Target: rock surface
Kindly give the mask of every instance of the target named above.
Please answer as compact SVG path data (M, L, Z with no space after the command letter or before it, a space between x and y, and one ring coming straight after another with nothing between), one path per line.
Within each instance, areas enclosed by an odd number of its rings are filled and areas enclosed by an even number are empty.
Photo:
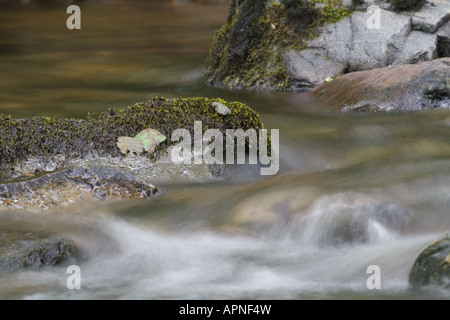
M446 238L434 242L427 246L418 256L413 266L409 276L409 281L414 287L418 287L432 284L441 285L447 288L450 288L450 239Z
M420 30L429 33L433 33L446 22L450 20L450 2L447 0L429 0L421 9L412 15L412 26L414 30Z
M372 15L371 11L365 12L356 12L340 21L334 24L329 24L319 29L320 35L307 44L308 49L298 51L291 49L284 55L289 74L294 80L297 88L306 87L312 87L322 84L327 77L334 78L344 73L371 69L400 64L415 63L448 56L448 41L450 35L447 31L450 14L450 3L446 1L435 0L426 5L412 16L404 13L400 14L386 10L379 9L380 21L379 28L368 28L369 23ZM437 41L439 33L441 40ZM310 72L312 66L314 71Z
M121 172L116 169L112 169L101 167L91 167L89 168L81 168L67 169L57 172L45 174L39 177L24 181L0 184L0 208L26 209L32 211L40 211L60 207L67 206L75 202L84 202L96 200L115 199L146 199L152 196L156 192L156 188L152 185L142 182L132 174Z
M160 97L156 97L151 100L121 109L110 109L95 117L88 116L84 119L37 117L30 119L16 119L0 114L0 181L8 178L14 175L14 171L20 162L24 162L30 159L46 160L60 156L66 160L85 158L91 155L103 157L125 158L117 145L117 139L122 136L133 137L146 128L153 128L169 138L160 144L155 154L146 153L145 156L153 160L157 159L166 152L168 147L173 144L170 138L175 129L187 129L193 137L194 121L202 121L202 133L209 129L217 129L225 133L225 129L259 129L264 127L256 111L239 102L225 102L231 113L225 116L218 114L215 109L213 103L222 99L192 98L167 99Z
M40 269L44 267L48 267L62 263L74 258L76 252L74 244L72 240L62 237L54 235L53 236L28 232L13 230L0 230L0 271L14 271L25 268Z
M351 73L342 76L311 91L313 95L317 97L326 105L332 108L343 112L354 111L384 111L417 110L440 108L450 108L450 57L411 65L401 65Z
M402 64L416 63L450 56L450 2L446 0L430 0L416 12L393 12L388 1L364 1L356 7L352 1L343 1L339 7L333 6L331 1L320 1L310 13L302 15L305 7L292 5L293 1L267 1L265 7L261 7L261 2L248 0L244 1L234 0L227 23L216 34L206 74L207 82L216 86L281 90L307 90L321 84L328 78L334 78L345 73ZM310 26L299 30L289 25L289 13ZM306 21L315 15L320 18L316 22ZM322 24L314 33L310 29Z

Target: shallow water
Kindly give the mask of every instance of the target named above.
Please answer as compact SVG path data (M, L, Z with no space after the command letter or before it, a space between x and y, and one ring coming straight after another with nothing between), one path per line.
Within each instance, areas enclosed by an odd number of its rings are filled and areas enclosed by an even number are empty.
M42 115L83 117L89 112L98 113L110 107L123 107L155 95L220 97L245 102L259 112L267 129L280 129L280 170L277 176L261 177L254 168L247 167L220 179L199 183L184 183L172 178L160 183L158 197L148 201L133 201L85 206L38 215L25 212L0 212L0 229L17 228L25 230L54 232L72 237L80 251L79 263L82 273L82 290L68 290L66 286L67 274L64 266L43 270L0 274L0 298L7 299L363 299L421 299L450 298L449 292L432 287L417 291L408 286L408 274L418 254L426 244L445 235L450 226L450 147L449 143L450 111L440 111L391 114L335 114L299 93L262 93L213 89L202 84L201 76L214 32L227 17L227 5L192 3L172 5L162 1L82 2L82 31L68 31L65 27L65 6L0 6L0 112L19 117ZM366 285L369 265L378 265L381 270L381 290L369 290Z

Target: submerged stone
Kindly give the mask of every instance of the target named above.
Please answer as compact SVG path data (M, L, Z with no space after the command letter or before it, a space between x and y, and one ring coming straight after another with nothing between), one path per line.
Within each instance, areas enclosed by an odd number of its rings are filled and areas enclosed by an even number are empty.
M0 230L0 272L9 271L15 271L26 268L33 269L39 269L56 265L66 262L75 257L76 251L73 241L67 238L55 235L38 234L33 232L29 232L13 230Z
M33 211L37 211L46 210L58 207L71 205L73 203L94 201L99 200L114 199L118 200L125 199L146 199L154 195L156 189L153 185L143 182L132 174L119 171L120 170L101 167L91 167L89 168L81 168L67 169L57 172L48 173L41 176L23 181L0 184L0 208L4 208L25 209Z
M444 286L446 288L450 288L450 239L446 238L435 241L422 250L415 262L409 275L409 281L414 287L418 287L432 284Z

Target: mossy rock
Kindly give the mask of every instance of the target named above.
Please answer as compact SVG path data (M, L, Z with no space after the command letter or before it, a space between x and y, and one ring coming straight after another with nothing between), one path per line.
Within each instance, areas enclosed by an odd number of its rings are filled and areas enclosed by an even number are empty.
M76 252L75 246L72 240L56 235L49 235L37 234L32 232L12 231L0 230L1 245L0 246L0 271L15 271L23 269L40 269L45 267L49 267L63 263L75 258Z
M248 0L232 0L229 16L224 25L216 32L207 62L207 68L204 75L207 83L213 86L250 89L265 89L283 91L293 90L294 81L289 74L282 54L290 49L299 50L306 47L307 42L318 35L317 28L325 24L336 22L345 17L350 15L351 11L343 5L341 0L282 0L278 2L274 1Z
M450 289L450 239L446 238L434 242L429 245L420 253L413 266L409 276L409 282L415 287L425 286L431 284L442 285Z
M171 143L170 138L173 131L179 128L187 129L193 136L194 121L202 121L203 132L209 129L220 129L224 134L226 129L262 129L263 127L258 115L253 109L239 102L227 102L220 99L196 98L189 98L167 99L160 97L156 97L148 101L133 105L123 109L110 109L96 116L90 115L83 119L40 117L29 119L14 119L10 116L0 115L0 168L7 177L17 162L25 160L31 157L47 159L57 155L63 155L67 158L79 158L92 154L103 156L124 157L117 146L117 139L120 135L133 137L143 129L150 128L157 130L169 138L159 146L158 151L151 156L156 159ZM232 112L228 115L220 115L215 110L212 102L220 102L226 105Z

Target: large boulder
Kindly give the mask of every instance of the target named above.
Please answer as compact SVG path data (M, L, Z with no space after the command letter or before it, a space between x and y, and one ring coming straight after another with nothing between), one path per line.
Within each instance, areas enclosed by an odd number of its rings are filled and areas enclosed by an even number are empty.
M449 56L449 36L448 27L450 16L450 3L445 0L431 0L422 7L423 1L414 1L414 5L408 6L408 1L391 1L391 5L385 1L312 1L306 0L296 1L288 0L274 1L234 0L226 23L216 34L205 74L207 82L212 85L236 88L250 88L284 90L306 90L319 85L329 78L334 78L347 72L366 70L400 64L416 63ZM295 17L296 24L290 22L290 17Z
M447 238L435 241L422 250L415 262L409 275L409 281L414 287L418 287L432 284L441 285L447 288L450 288L450 239Z
M355 111L384 111L417 110L441 108L450 108L450 57L417 64L401 65L351 73L342 76L311 91L313 95L319 98L323 103L331 108L344 112Z

